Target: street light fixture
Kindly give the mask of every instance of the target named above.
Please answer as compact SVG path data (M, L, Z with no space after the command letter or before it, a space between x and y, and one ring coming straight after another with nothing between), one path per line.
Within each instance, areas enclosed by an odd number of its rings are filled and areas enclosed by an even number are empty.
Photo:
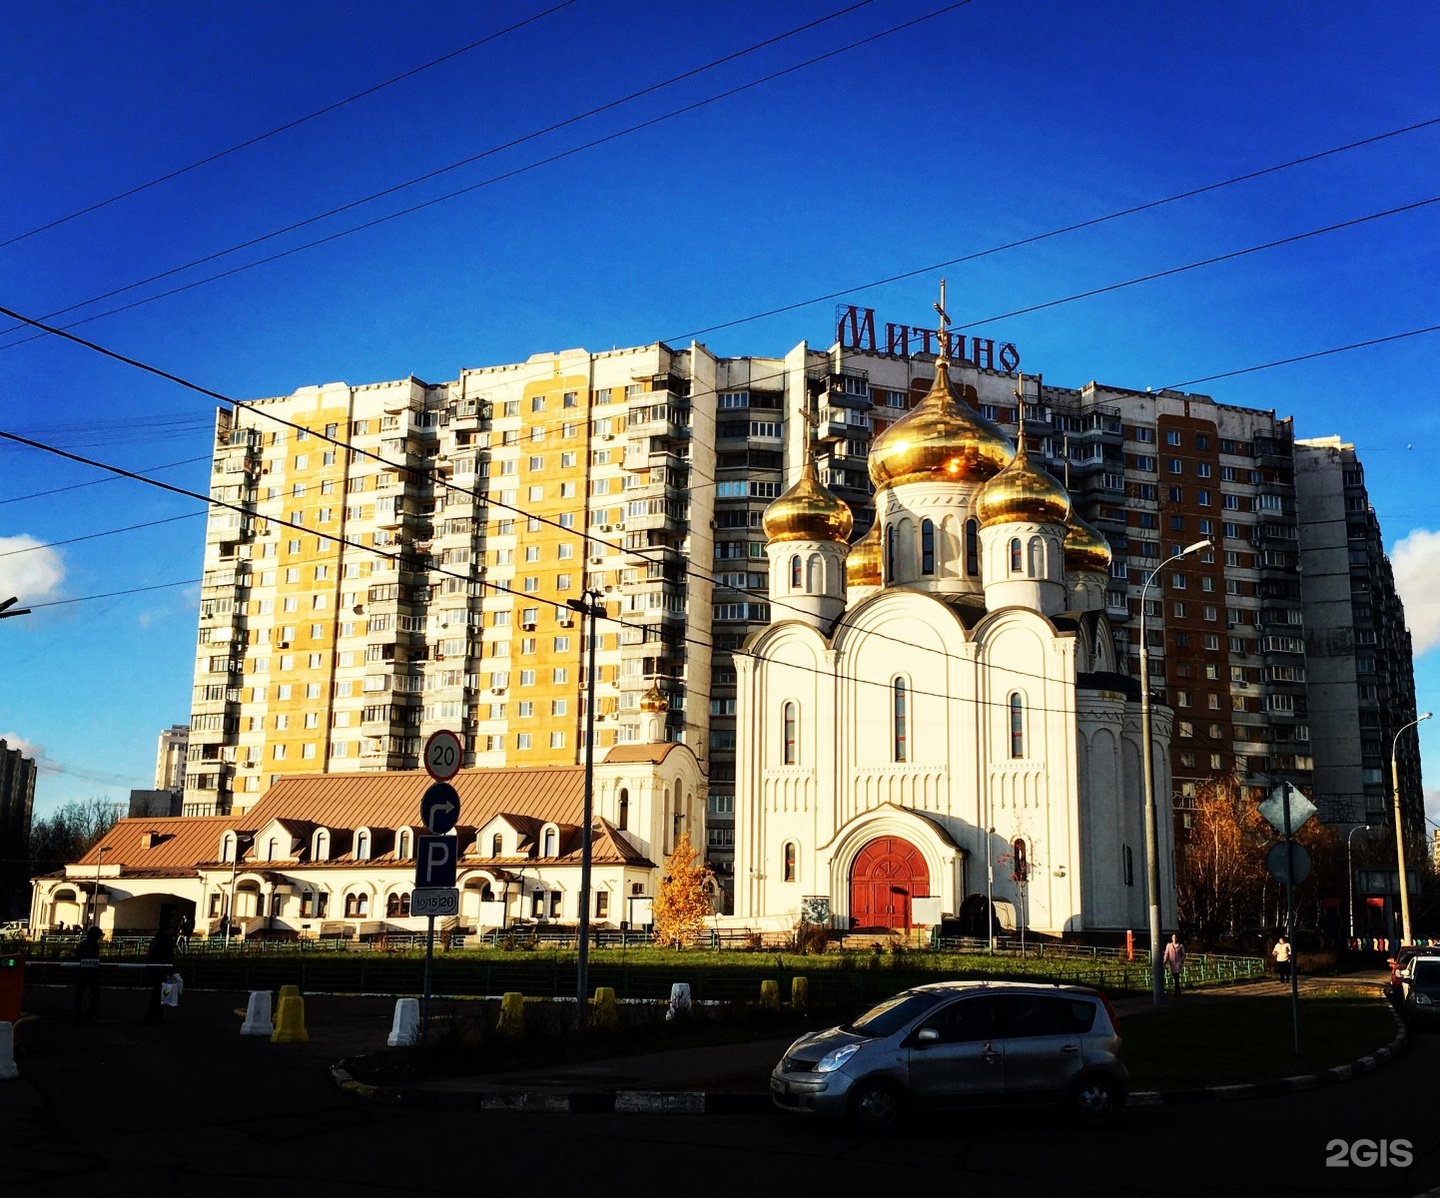
M109 845L99 847L97 858L96 874L94 892L92 896L92 907L91 916L88 922L94 926L98 927L99 909L99 896L101 869L105 854L113 850Z
M26 608L20 609L14 609L14 604L18 603L18 597L12 597L8 599L0 602L0 619L15 617L28 614L31 614L31 609Z
M580 599L567 599L566 606L586 617L587 663L586 719L586 741L582 830L582 856L579 895L579 921L577 953L577 1028L585 1028L588 996L589 913L593 841L592 827L594 780L596 674L596 620L608 616L606 607L598 601L602 598L602 591L586 589Z
M1433 712L1427 712L1399 728L1392 742L1391 769L1392 779L1392 795L1399 872L1399 890L1401 905L1402 932L1401 945L1411 942L1411 931L1404 834L1401 810L1401 799L1398 772L1398 740L1406 730L1432 718Z
M1353 836L1358 831L1368 832L1371 827L1367 824L1360 826L1352 827L1347 837L1347 865L1349 873L1349 939L1353 941L1355 937L1355 909L1354 886L1353 851Z
M1164 1000L1164 986L1161 938L1160 882L1158 818L1155 793L1148 655L1146 594L1154 579L1171 563L1197 552L1214 547L1211 540L1207 538L1190 545L1163 561L1151 572L1142 585L1140 615L1140 668L1143 775L1146 823L1147 882L1149 893L1149 925L1153 1003L1160 1006Z

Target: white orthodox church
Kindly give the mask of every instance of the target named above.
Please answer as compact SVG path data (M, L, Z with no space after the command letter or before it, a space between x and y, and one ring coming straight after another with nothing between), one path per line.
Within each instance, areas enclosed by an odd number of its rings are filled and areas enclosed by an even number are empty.
M1121 669L1104 607L1110 548L1074 511L1064 488L1027 458L1022 423L1019 447L957 394L943 354L927 398L875 439L868 464L877 497L875 525L852 546L850 509L821 485L811 453L796 484L766 510L772 621L738 652L735 921L789 926L802 916L842 928L915 926L954 916L966 930L984 936L987 908L998 924L1064 936L1145 928L1148 916L1139 688ZM1169 711L1154 710L1163 922L1174 925L1173 833L1169 816Z

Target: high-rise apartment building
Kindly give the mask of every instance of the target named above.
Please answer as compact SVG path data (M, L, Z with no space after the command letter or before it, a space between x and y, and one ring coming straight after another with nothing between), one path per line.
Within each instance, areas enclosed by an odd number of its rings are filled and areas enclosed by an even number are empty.
M29 910L29 874L30 841L37 763L19 747L11 748L4 739L0 739L0 918L20 917Z
M736 652L771 617L762 512L797 478L811 437L821 441L823 482L853 507L857 539L873 522L866 465L871 440L930 388L936 333L892 324L877 338L873 312L846 309L830 350L798 345L783 356L718 358L699 344L537 355L522 363L463 371L456 381L314 386L219 413L207 541L184 810L201 815L248 808L280 774L418 768L424 737L444 727L463 735L469 765L573 763L584 758L587 728L585 627L565 601L593 590L610 618L598 622L594 728L597 753L636 738L643 694L654 682L668 699L669 736L692 745L708 770L707 853L724 880L734 853ZM1179 808L1203 779L1233 772L1257 792L1284 780L1316 790L1302 564L1305 497L1297 491L1297 452L1289 419L1196 395L1105 387L1059 388L1019 371L1016 347L953 335L951 377L983 414L1017 436L1022 405L1029 453L1067 483L1080 515L1106 535L1114 554L1106 606L1134 675L1143 591L1154 692L1175 710L1172 765ZM1394 677L1411 678L1407 644L1388 631ZM1348 718L1342 702L1328 718L1366 731L1358 688ZM1158 570L1179 549L1207 537L1214 547ZM1403 617L1390 585L1383 620L1403 634Z
M174 725L159 734L158 740L154 787L155 791L184 791L188 742L190 729L188 725Z

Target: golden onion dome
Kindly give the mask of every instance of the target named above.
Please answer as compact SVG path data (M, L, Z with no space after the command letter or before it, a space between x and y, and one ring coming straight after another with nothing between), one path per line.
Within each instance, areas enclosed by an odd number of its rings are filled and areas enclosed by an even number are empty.
M1106 538L1072 509L1063 543L1063 558L1065 569L1075 571L1096 571L1108 573L1113 557L1111 548Z
M1013 460L981 489L976 501L976 514L984 527L1007 522L1065 523L1071 512L1071 500L1064 487L1047 472L1032 465L1025 447L1022 429L1018 447Z
M769 542L801 541L847 541L853 526L853 516L848 505L824 487L820 481L813 456L808 455L798 482L767 507L763 517L763 527Z
M869 456L869 473L875 487L921 481L982 482L992 477L1009 462L1014 452L1008 437L1000 428L971 408L957 393L949 377L947 359L942 355L936 359L936 375L930 391L913 409L874 439Z
M640 707L643 712L664 712L668 710L668 703L658 684L652 682L651 687L641 696Z
M851 587L880 586L882 582L881 565L882 542L881 537L881 522L877 517L868 532L850 546L846 559L846 586Z

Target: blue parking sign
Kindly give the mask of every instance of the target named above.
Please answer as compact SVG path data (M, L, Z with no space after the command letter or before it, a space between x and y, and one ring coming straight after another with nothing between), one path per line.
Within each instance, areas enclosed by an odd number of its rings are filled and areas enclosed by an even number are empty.
M420 888L446 888L455 886L458 849L458 842L455 837L422 835L417 838L417 853L415 887Z

